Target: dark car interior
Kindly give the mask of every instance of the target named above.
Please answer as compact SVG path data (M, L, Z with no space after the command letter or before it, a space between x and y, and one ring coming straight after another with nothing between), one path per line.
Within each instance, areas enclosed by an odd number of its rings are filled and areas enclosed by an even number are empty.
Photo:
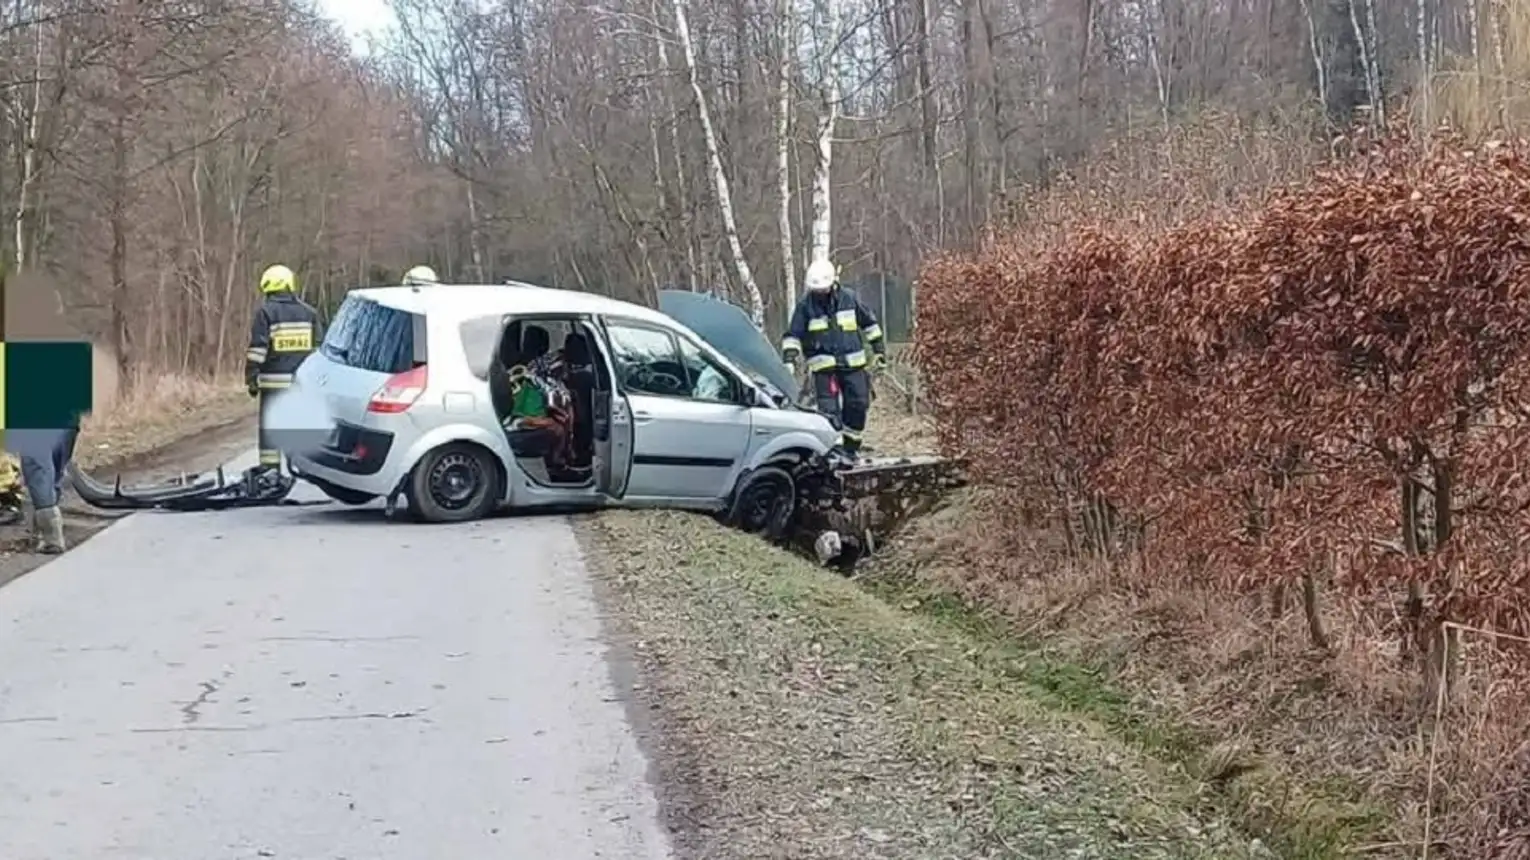
M536 482L566 488L593 484L592 468L598 423L609 404L610 376L591 341L593 333L587 322L571 319L512 320L503 329L489 373L489 390L494 409L518 462ZM572 398L569 419L551 428L546 421L512 422L515 394L511 372L552 351L556 343L562 362L561 380Z

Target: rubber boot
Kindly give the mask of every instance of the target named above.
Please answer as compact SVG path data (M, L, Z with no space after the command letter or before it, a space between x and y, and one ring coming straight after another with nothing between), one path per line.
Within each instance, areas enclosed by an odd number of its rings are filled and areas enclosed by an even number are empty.
M62 512L58 506L36 509L34 521L34 533L38 551L44 554L60 554L66 550Z

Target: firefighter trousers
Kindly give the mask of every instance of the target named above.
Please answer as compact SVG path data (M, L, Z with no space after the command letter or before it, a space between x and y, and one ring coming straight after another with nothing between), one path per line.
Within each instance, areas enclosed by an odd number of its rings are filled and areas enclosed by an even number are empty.
M258 442L259 466L279 468L282 461L281 453L272 430L269 416L272 402L281 389L263 388L258 391L259 404Z
M866 370L837 368L812 373L817 411L829 418L841 432L841 445L853 454L861 445L870 403L870 381Z

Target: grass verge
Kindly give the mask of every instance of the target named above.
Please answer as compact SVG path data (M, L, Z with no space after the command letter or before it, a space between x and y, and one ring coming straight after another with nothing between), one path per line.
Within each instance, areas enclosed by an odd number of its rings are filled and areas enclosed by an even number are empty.
M1114 668L1107 662L1049 642L1045 637L1016 633L1014 623L993 608L976 603L939 584L899 578L864 579L863 586L883 599L928 614L963 630L985 646L994 661L1009 668L1009 679L1024 686L1039 703L1096 722L1124 743L1187 774L1206 787L1205 798L1216 805L1242 832L1255 835L1285 860L1334 860L1349 856L1358 846L1376 845L1389 817L1366 797L1361 787L1336 778L1321 785L1305 785L1269 762L1270 752L1249 741L1212 732L1183 721L1180 716L1149 704L1118 680Z
M640 694L658 726L656 758L672 790L665 803L686 855L713 857L873 857L1218 858L1278 856L1230 824L1203 783L1177 764L1160 761L1066 702L1102 695L969 623L967 615L916 599L888 601L843 578L700 517L670 512L628 511L583 518L579 526L608 594L616 632L635 653L641 670Z

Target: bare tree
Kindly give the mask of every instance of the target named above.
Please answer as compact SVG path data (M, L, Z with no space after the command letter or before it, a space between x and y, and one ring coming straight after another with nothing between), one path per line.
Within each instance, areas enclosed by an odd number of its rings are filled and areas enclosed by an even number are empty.
M776 132L776 164L779 202L777 227L779 231L784 307L788 309L793 307L797 299L791 211L792 189L790 169L791 162L792 102L792 57L797 47L796 35L797 21L792 0L776 0L775 8L776 22L777 77Z
M817 73L819 77L817 108L819 112L816 139L817 157L813 187L813 214L810 258L814 261L829 260L832 252L832 172L834 136L840 108L839 76L837 67L839 60L839 46L841 39L838 0L816 0L816 14L814 23Z
M720 212L736 272L749 304L751 320L757 328L764 329L764 300L750 268L740 240L727 173L722 158L717 136L698 73L696 54L691 38L685 10L685 0L674 0L673 6L676 22L676 34L679 39L696 108L702 127Z

